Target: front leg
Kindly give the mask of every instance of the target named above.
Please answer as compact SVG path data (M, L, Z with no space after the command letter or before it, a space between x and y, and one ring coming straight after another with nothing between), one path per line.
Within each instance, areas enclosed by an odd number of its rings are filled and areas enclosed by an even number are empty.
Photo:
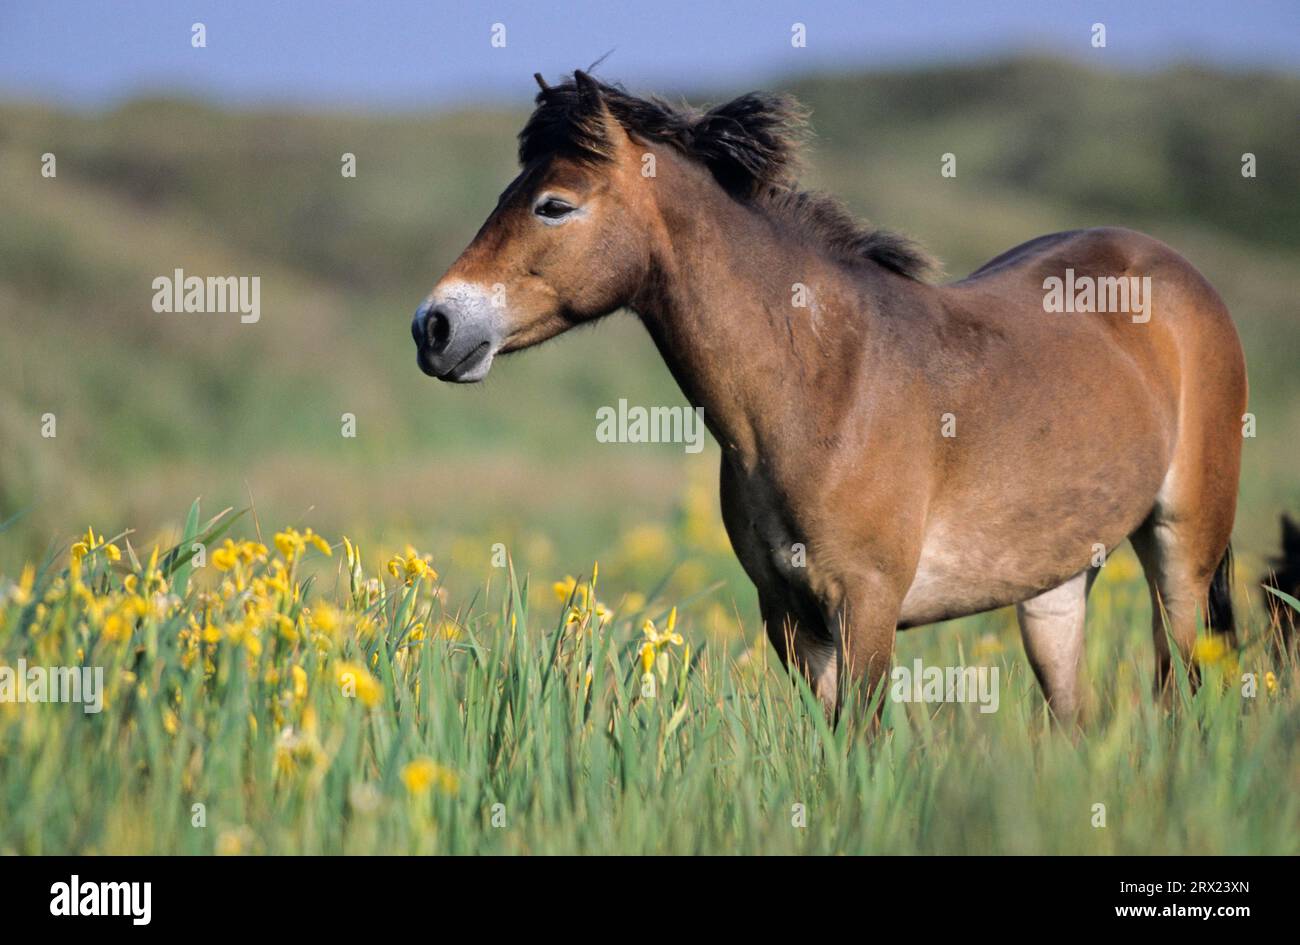
M805 581L792 581L788 565L784 575L777 565L790 549L791 541L770 542L768 536L783 533L782 517L774 512L770 494L761 481L742 473L725 455L721 465L721 508L723 521L737 556L758 591L760 607L767 635L784 665L803 675L831 718L838 700L840 669L839 650L825 620L825 611L817 597L810 592Z
M841 670L837 683L837 716L847 708L851 725L864 721L873 698L879 698L872 725L879 726L885 695L880 690L887 685L902 600L907 586L880 573L867 573L838 579L831 584L825 603L827 625L831 632L838 655L837 664Z
M791 668L803 676L825 709L829 718L833 718L838 702L840 679L839 649L816 607L800 607L794 602L796 595L789 587L760 593L760 606L767 635L786 667Z

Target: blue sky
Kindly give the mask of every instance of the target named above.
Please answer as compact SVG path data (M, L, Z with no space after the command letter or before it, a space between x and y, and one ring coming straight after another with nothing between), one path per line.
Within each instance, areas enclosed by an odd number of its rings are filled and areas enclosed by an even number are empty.
M1107 66L1151 69L1173 61L1194 60L1232 67L1300 71L1300 0L941 0L602 0L535 0L531 2L303 0L138 0L134 3L0 0L0 95L93 107L113 104L137 94L194 94L230 104L303 104L403 108L472 103L531 94L534 70L553 77L614 50L601 74L640 89L728 88L781 75L844 68L873 68L981 57L1022 49L1061 53ZM1107 49L1090 48L1090 27L1095 21L1107 24ZM196 20L207 25L207 49L191 48L190 27ZM807 48L791 47L791 24L806 23ZM491 48L492 24L506 25L506 48Z

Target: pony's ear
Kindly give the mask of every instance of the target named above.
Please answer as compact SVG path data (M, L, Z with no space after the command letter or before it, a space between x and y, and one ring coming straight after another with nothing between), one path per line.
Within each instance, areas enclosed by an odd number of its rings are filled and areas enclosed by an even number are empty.
M587 139L593 150L607 154L615 139L614 134L618 125L605 100L601 84L587 73L581 70L574 70L574 83L578 104L578 113L582 136Z
M807 114L797 102L789 96L750 93L705 112L693 122L690 129L691 149L706 164L723 187L735 195L748 198L770 188L783 189L792 187L797 179L800 146L805 135Z
M574 70L574 82L579 98L580 103L585 107L595 108L602 106L600 84L587 73L581 70Z

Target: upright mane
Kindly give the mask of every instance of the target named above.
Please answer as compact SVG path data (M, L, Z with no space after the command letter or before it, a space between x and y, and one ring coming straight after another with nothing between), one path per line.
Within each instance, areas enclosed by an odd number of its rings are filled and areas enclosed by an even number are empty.
M658 97L642 98L629 94L620 86L606 84L578 71L570 78L555 86L543 85L536 98L536 108L519 135L519 160L523 166L558 153L583 163L597 164L612 160L613 150L603 126L603 106L625 130L642 138L670 145L682 154L705 165L728 194L798 228L831 255L847 261L869 260L906 277L920 280L935 267L931 258L907 237L858 223L834 196L798 189L798 175L807 128L807 111L789 95L753 92L707 110L673 106Z

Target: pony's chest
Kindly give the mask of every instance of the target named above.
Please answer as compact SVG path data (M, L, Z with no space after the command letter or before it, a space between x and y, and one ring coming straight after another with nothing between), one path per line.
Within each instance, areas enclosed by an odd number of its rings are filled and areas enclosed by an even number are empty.
M795 585L805 583L809 564L809 536L800 528L797 518L776 489L760 478L754 477L733 487L731 495L724 495L724 509L729 504L735 511L732 516L740 527L731 529L736 553L751 574L764 574Z

